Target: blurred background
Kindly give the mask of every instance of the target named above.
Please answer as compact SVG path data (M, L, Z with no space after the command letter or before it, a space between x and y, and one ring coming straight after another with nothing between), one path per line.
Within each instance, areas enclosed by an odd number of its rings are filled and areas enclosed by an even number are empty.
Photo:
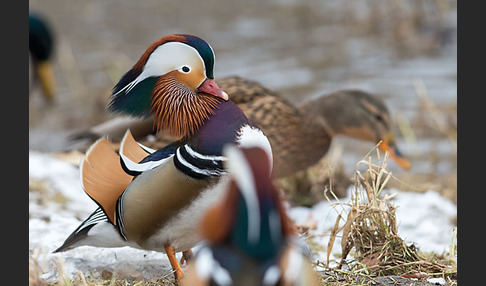
M198 35L210 43L216 53L215 78L237 75L251 79L277 91L294 103L342 89L357 88L374 94L384 99L390 110L394 123L394 130L399 148L411 159L412 167L409 171L401 169L389 159L388 168L402 182L390 182L400 189L415 191L435 190L457 202L457 1L383 0L353 1L329 0L260 0L234 1L222 0L190 1L148 0L140 1L118 0L50 1L29 0L29 10L44 16L53 30L55 45L53 67L57 88L57 97L51 105L35 92L29 101L29 149L47 152L57 152L67 147L66 137L74 132L114 117L105 110L111 90L125 72L129 70L151 43L163 36L174 33L188 33ZM336 137L327 156L337 164L342 164L350 177L356 169L356 163L366 155L373 145L346 138Z

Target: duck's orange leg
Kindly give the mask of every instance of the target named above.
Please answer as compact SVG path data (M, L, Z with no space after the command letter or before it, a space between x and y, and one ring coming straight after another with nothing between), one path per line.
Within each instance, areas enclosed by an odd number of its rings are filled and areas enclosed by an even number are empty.
M180 260L180 265L183 265L185 261L187 264L189 261L193 256L193 254L192 249L188 249L190 250L183 251L183 255L181 259Z
M168 258L173 270L175 271L174 274L176 281L182 281L184 277L184 272L183 272L179 263L176 257L175 253L176 253L174 248L170 246L166 246L165 249Z

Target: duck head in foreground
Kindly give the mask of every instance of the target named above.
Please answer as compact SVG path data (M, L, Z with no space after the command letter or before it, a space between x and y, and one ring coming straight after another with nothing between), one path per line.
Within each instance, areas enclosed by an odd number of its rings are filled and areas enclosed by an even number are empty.
M302 252L292 228L278 193L271 180L272 160L262 148L239 148L229 145L225 150L230 178L228 189L223 200L209 209L204 216L200 229L207 244L199 250L189 267L184 285L318 285L318 279L308 259Z
M155 151L137 143L128 130L122 140L118 154L114 149L109 139L104 137L95 142L88 150L80 165L82 185L84 190L99 206L66 240L55 252L67 250L82 245L109 247L130 246L147 250L164 251L167 255L178 281L184 275L175 256L175 252L183 252L183 260L191 256L191 248L203 239L194 230L198 228L200 218L209 206L220 199L226 188L226 171L222 163L227 159L222 155L224 145L259 146L272 158L270 145L264 134L244 114L213 81L214 54L212 49L203 39L190 35L171 35L162 38L151 45L130 71L126 73L115 87L109 107L110 110L137 117L154 117L154 125L169 131L180 139Z

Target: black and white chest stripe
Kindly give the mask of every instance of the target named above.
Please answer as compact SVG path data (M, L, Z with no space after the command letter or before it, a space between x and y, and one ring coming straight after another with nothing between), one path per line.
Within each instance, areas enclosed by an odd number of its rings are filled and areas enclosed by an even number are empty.
M203 179L212 176L219 176L225 173L223 166L223 161L226 161L225 157L216 155L205 155L193 150L190 145L186 144L177 148L174 154L167 157L161 158L158 160L152 160L141 163L134 162L131 160L121 152L120 153L121 163L124 170L131 175L136 176L144 172L159 166L169 161L170 158L173 158L175 166L182 172L196 179Z
M226 173L223 167L223 163L227 159L223 156L215 155L208 155L202 154L194 150L191 146L186 144L178 148L174 156L174 163L177 168L184 173L196 179L203 179L214 176L220 176Z

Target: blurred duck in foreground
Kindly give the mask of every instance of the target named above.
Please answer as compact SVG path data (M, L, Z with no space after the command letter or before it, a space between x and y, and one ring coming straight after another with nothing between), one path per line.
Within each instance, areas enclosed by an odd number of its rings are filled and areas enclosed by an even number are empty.
M315 165L329 150L333 137L339 134L374 143L383 142L378 146L383 152L387 151L395 162L404 169L410 169L410 164L407 158L399 151L391 131L392 123L387 107L381 99L363 91L357 90L340 90L328 95L305 101L298 105L294 105L278 93L261 85L260 83L239 77L235 76L218 79L218 85L228 93L230 100L234 102L241 108L248 118L261 128L270 141L274 158L274 174L276 178L284 178ZM128 127L136 134L135 138L142 140L150 135L143 143L151 147L166 144L166 133L154 133L154 123L152 119L139 120L130 118L116 118L73 135L73 140L86 139L94 139L106 134L114 138L120 138Z
M102 247L114 247L129 246L149 250L166 252L177 280L181 280L184 275L175 252L183 252L182 263L192 256L191 248L203 239L195 231L199 226L200 219L209 206L221 198L225 189L226 173L223 163L226 159L222 154L224 145L231 144L242 146L259 146L272 158L270 143L260 129L248 119L218 86L213 79L214 53L208 43L196 36L179 34L164 37L153 43L145 52L131 70L126 73L115 87L109 107L111 111L138 117L154 116L157 128L168 130L177 140L157 150L151 149L137 143L127 130L117 153L106 136L96 141L88 150L81 163L80 168L83 189L99 206L88 218L81 223L55 252L65 251L83 245Z
M56 84L55 82L51 64L53 56L54 46L54 37L52 29L43 17L35 13L30 13L29 16L29 95L40 85L42 89L42 94L50 104L54 100L56 93Z
M210 208L203 217L200 230L206 243L196 254L194 258L190 263L183 285L193 286L208 285L319 285L317 275L314 271L310 262L301 250L277 191L272 183L271 176L272 163L271 159L263 149L257 147L249 148L238 148L234 146L227 146L224 151L230 179L224 199Z

